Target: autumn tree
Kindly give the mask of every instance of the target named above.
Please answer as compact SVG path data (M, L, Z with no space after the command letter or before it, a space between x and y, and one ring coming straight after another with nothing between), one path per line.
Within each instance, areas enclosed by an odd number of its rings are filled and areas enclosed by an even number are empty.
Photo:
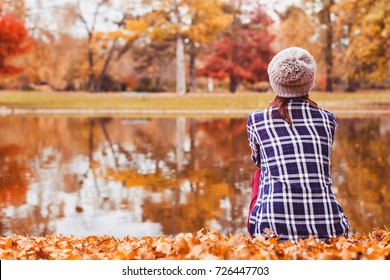
M204 1L186 0L189 10L187 15L189 19L186 30L184 34L187 39L188 52L189 56L190 91L191 92L196 92L197 87L196 78L197 71L196 70L196 59L204 46L214 40L217 35L228 26L232 19L232 16L228 12L226 4L220 1L210 0Z
M25 3L25 1L23 0L12 1L6 0L0 0L0 15L8 14L12 14L15 18L17 20L21 22L24 22L26 14Z
M304 5L307 9L311 15L313 21L316 25L316 32L317 40L320 44L320 48L325 64L325 89L328 93L333 91L333 83L334 79L333 75L334 61L334 56L333 52L334 46L334 33L335 23L334 19L335 15L331 8L335 5L335 0L304 0Z
M274 33L275 31L276 36L275 40L277 49L283 49L289 47L298 46L307 49L314 57L317 65L316 86L321 89L325 89L326 81L326 65L323 53L323 42L319 38L319 27L318 22L312 19L312 15L302 7L293 5L286 8L286 10L278 13L280 20L280 24L275 26ZM342 61L339 59L345 55L345 51L342 51L338 46L333 53L334 55L334 64L336 65L333 70L335 76L336 75L341 72L345 71Z
M324 49L324 53L326 69L326 82L325 89L328 93L333 91L333 64L334 66L333 59L333 34L334 30L333 26L332 17L331 7L334 5L335 1L333 0L320 1L323 2L323 7L319 14L321 23L324 27L325 36Z
M345 30L340 32L335 11L335 6L342 2L351 2L347 0L343 1L328 0L324 1L316 0L304 0L299 7L289 7L284 14L280 14L281 19L281 23L278 30L281 33L278 38L284 47L294 45L305 47L312 53L315 58L318 65L318 77L324 77L324 83L323 88L329 92L333 92L333 84L338 80L338 76L346 72L345 66L346 46L344 46L349 44L347 36L340 36ZM319 82L321 87L322 81Z
M390 46L389 38L390 34L390 6L387 0L372 0L366 1L348 0L343 0L336 4L332 10L335 14L339 33L339 42L347 42L344 63L348 66L346 70L346 75L351 89L355 89L351 86L351 82L355 82L360 79L367 80L372 83L376 83L382 81L389 76Z
M143 42L135 45L132 49L132 55L134 59L133 67L137 73L141 73L141 77L138 81L135 90L142 91L151 91L158 92L165 91L163 84L163 78L167 71L167 67L171 64L175 57L175 50L174 43L169 41L163 41L153 40L147 43ZM152 80L148 78L152 76Z
M253 83L257 81L264 81L268 79L267 72L267 66L274 54L270 45L275 37L269 33L269 28L272 23L272 19L267 14L262 6L258 6L254 11L246 16L250 18L250 23L245 23L245 17L240 16L236 11L233 21L231 30L222 35L214 45L215 51L208 59L205 66L199 71L200 75L214 78L222 80L229 77L229 90L232 94L236 91L238 84L246 82Z
M22 75L19 75L17 82L20 88L30 85L38 89L42 89L69 90L81 90L87 88L88 78L88 68L86 58L87 47L86 40L80 36L75 36L76 24L74 9L73 5L55 6L49 6L41 1L28 8L26 15L26 21L29 27L29 34L34 43L32 49L18 61L25 69ZM42 18L42 13L46 13L49 15ZM60 28L52 28L56 26Z
M134 36L135 37L141 36L146 38L146 41L151 40L161 41L170 40L174 40L176 43L176 92L182 95L186 93L185 66L184 39L182 35L182 16L179 8L180 0L171 0L155 1L144 1L145 11L142 15L134 17L129 19L126 25L126 33Z
M110 11L114 10L115 1L105 0L87 1L79 0L74 9L75 17L82 25L86 34L88 49L86 54L88 65L89 88L90 92L100 91L103 81L107 74L111 63L117 54L117 59L127 52L132 42L138 37L131 34L122 32L127 20L128 12L137 3L133 2L121 2L122 6L116 7L116 11L121 13L121 19L109 19ZM98 30L98 21L104 21L115 26L113 30L107 32ZM85 9L85 5L91 5L93 9Z
M289 47L298 46L304 48L308 50L313 54L318 47L318 44L315 39L315 34L316 28L314 24L304 10L300 7L294 5L287 7L284 13L279 13L280 23L276 30L275 40L279 43L280 48L285 48Z
M27 9L25 14L29 27L29 34L34 42L34 46L28 54L24 56L23 61L16 61L25 68L24 74L20 76L17 83L22 85L31 84L39 85L46 84L51 88L58 90L63 90L86 89L88 82L88 66L87 53L91 49L80 31L83 27L78 20L77 5L71 4L59 5L54 7L50 6L40 0ZM102 58L106 56L107 50L102 47L102 42L106 40L106 36L100 36L104 38L95 41L100 42L93 49L95 55L93 69L97 81L99 81L99 75L103 67ZM20 5L8 9L21 15L23 14ZM92 25L92 21L90 16L86 14L87 23ZM42 17L42 13L48 13L48 16ZM24 1L11 1L20 3ZM83 12L88 14L88 10Z
M376 1L341 0L337 1L333 0L322 1L316 0L304 0L301 7L291 7L286 10L285 14L281 14L281 23L278 30L280 35L277 39L283 47L294 45L302 46L311 51L317 62L319 78L324 74L325 80L324 87L326 91L332 91L334 83L346 80L346 91L354 91L359 86L359 82L368 82L374 85L384 80L389 74L388 62L390 58L388 35L390 31L390 25L388 19L390 15L390 8L386 0Z
M335 60L338 65L334 70L334 74L347 81L346 91L351 92L355 91L357 87L356 78L356 71L358 63L358 59L347 59L347 51L351 42L349 38L351 34L352 26L354 25L355 17L355 10L356 6L350 1L341 1L332 7L332 10L336 16L335 23L336 21L334 39L335 37L335 47L334 45Z
M187 0L165 0L161 1L146 1L145 14L129 21L126 27L127 30L133 34L144 34L149 40L160 41L175 41L176 47L176 92L179 94L185 94L186 90L185 61L185 47L187 47L190 57L189 70L191 78L191 92L196 91L196 79L195 62L201 46L211 41L230 21L230 16L223 11L223 2L218 0L207 0L203 1Z
M100 35L96 35L96 27L97 21L99 16L102 16L101 11L102 7L108 4L110 2L106 0L100 0L96 3L94 8L92 12L92 20L90 20L81 7L83 1L79 0L75 10L76 16L82 23L86 32L87 36L88 47L87 54L88 67L89 85L89 92L95 92L100 90L100 86L104 75L111 60L116 43L116 41L112 42L108 49L108 54L104 60L104 65L99 74L95 72L97 72L96 68L98 52L101 46L98 46Z
M18 55L25 53L32 47L32 41L28 38L28 33L24 25L18 21L10 14L0 15L0 74L13 74L20 73L23 69L8 64L7 61Z

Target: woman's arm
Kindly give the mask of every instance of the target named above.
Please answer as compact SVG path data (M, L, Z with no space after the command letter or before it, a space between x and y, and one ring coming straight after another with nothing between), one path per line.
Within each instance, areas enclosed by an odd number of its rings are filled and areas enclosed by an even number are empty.
M247 121L247 133L248 135L249 145L251 149L251 156L252 160L256 166L260 167L260 155L259 144L260 142L257 134L256 129L253 123L253 115L249 114Z

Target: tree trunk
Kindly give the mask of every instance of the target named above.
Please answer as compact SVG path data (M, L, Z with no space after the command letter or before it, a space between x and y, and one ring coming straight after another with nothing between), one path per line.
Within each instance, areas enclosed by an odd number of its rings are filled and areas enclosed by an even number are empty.
M159 74L158 75L155 79L155 83L156 89L160 91L161 83L161 78Z
M103 79L106 74L108 67L112 59L116 44L116 41L114 41L110 49L107 57L104 63L104 65L102 69L98 79L96 82L95 87L95 91L100 91Z
M325 89L328 93L333 91L333 80L332 76L333 62L333 54L332 50L333 38L333 29L331 17L331 12L330 10L332 5L334 5L334 0L328 0L325 5L324 10L325 21L326 27L325 58L326 70L326 84Z
M230 71L230 78L229 89L230 93L235 93L236 91L238 82L233 72L234 71Z
M196 54L195 52L191 52L190 57L190 63L189 67L190 77L190 91L191 93L195 93L197 89L196 74L195 62L196 60Z
M109 119L99 118L99 122L101 126L103 133L109 145L110 151L111 149L112 156L114 160L114 164L117 171L119 167L119 165L115 150L114 149L114 145L111 139L106 126L107 121L109 121Z
M186 119L183 117L177 117L176 120L176 162L177 174L179 174L183 171L184 163L184 149L185 136L186 129L185 131L186 125Z
M212 78L210 77L208 77L208 90L209 92L213 92L214 90L214 83Z
M100 191L97 179L96 169L94 166L93 152L94 148L94 131L95 119L94 121L91 117L89 120L89 145L89 170L91 170L94 182L94 184L96 191L98 197L100 197Z
M184 48L184 43L182 38L180 34L177 35L176 44L176 93L179 95L185 95L186 91L185 68L185 60L184 55L185 57Z
M88 50L87 54L88 64L88 75L89 91L91 92L95 92L96 90L96 78L94 72L94 54L91 48L92 40L93 34L92 36L92 31L88 30L87 29L88 37Z
M93 70L94 66L93 54L92 50L89 49L88 52L88 66L89 76L88 74L89 80L89 91L91 92L95 92L95 84L96 84L94 72Z
M347 79L347 84L346 91L349 92L354 92L356 91L358 86L356 81L353 78L349 77Z

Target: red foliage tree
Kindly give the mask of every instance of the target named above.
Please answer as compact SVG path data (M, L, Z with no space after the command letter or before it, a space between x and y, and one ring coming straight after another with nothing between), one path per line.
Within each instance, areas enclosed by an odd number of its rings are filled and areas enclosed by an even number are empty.
M243 23L240 21L233 25L231 32L222 35L214 45L215 49L214 53L208 58L204 67L199 70L199 75L218 79L222 80L228 77L230 82L229 87L230 92L234 93L240 83L245 82L254 83L258 81L265 81L268 79L267 70L267 66L274 54L270 46L275 37L269 33L268 29L273 20L261 9L252 14L250 23Z
M15 67L10 65L6 65L6 61L11 57L27 52L33 45L32 40L29 39L27 30L23 24L18 21L10 14L0 15L0 74L15 74L20 72L24 69Z

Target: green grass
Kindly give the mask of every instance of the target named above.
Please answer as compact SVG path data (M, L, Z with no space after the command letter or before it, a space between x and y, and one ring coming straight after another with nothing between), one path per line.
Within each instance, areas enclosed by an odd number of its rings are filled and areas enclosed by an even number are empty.
M152 109L173 110L177 109L202 110L246 110L259 109L267 106L269 101L275 96L271 93L246 93L232 94L224 93L206 94L202 93L196 94L190 94L183 96L177 96L173 93L136 95L113 93L94 93L42 92L0 91L0 107L4 106L10 108L39 109ZM311 98L318 103L321 107L329 109L352 110L390 109L390 90L382 91L363 91L356 93L346 93L342 92L330 93L321 93L315 92L311 94Z

